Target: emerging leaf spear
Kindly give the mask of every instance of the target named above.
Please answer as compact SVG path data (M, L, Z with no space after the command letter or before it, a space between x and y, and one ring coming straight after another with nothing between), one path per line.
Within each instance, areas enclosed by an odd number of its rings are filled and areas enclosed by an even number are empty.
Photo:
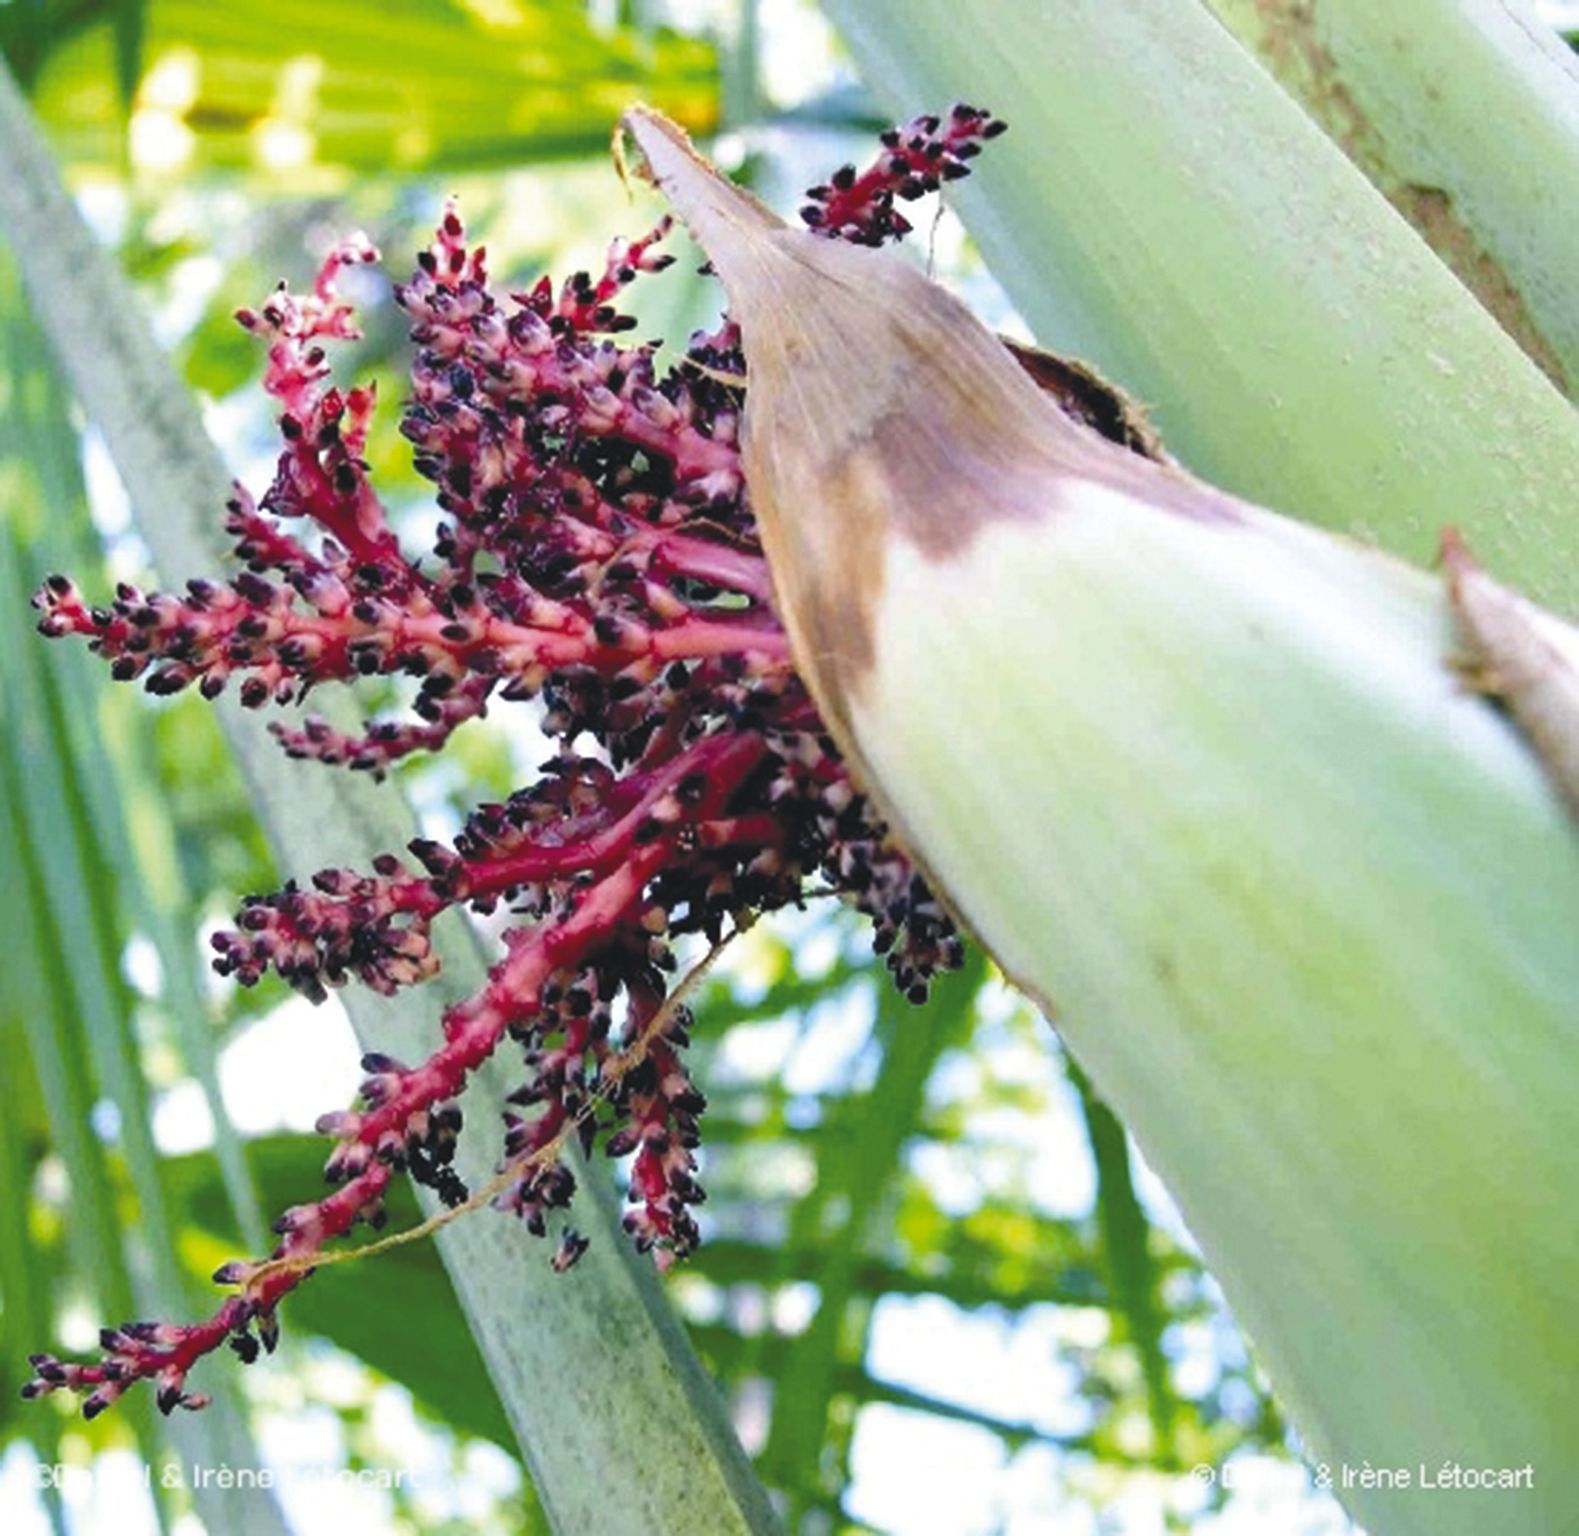
M724 281L749 366L744 465L794 655L843 751L955 909L1017 984L1042 1005L1169 1187L1302 1434L1352 1510L1377 1536L1555 1532L1579 1503L1579 1337L1571 1302L1579 1258L1571 1207L1579 1185L1579 848L1555 779L1572 756L1576 631L1498 588L1454 546L1452 583L1254 507L1109 443L1067 417L963 306L897 257L793 230L710 167L661 115L638 107L624 124ZM1518 719L1469 686L1451 658L1469 648ZM1365 1464L1409 1474L1404 1487L1366 1482Z

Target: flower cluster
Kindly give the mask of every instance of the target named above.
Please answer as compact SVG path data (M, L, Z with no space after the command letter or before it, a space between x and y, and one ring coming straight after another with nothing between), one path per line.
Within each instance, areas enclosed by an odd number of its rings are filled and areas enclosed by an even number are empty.
M939 190L943 183L969 175L969 161L981 152L982 143L1004 132L1007 125L982 110L957 102L943 118L929 113L881 135L884 152L862 173L852 163L842 167L824 184L807 189L808 204L801 209L801 218L811 228L831 236L874 247L904 236L913 226L896 208L896 200L914 201Z
M521 1079L505 1114L496 1203L544 1234L575 1189L566 1146L630 1157L628 1233L665 1266L696 1245L698 1119L705 1105L685 1067L687 1013L670 1001L676 942L800 900L813 880L869 915L897 986L915 1002L962 953L953 925L843 766L791 661L741 472L738 438L745 396L738 334L730 324L694 337L674 368L662 372L652 346L616 342L635 322L617 307L627 285L666 266L666 222L642 239L614 244L604 270L502 297L452 208L395 299L409 318L416 352L402 426L444 515L430 554L413 558L386 516L363 457L374 392L331 382L327 346L357 334L339 277L377 254L358 240L332 251L308 295L280 289L237 319L269 347L265 387L279 404L283 445L273 483L257 503L239 489L227 512L241 572L152 594L123 583L108 603L92 606L66 577L51 577L35 600L46 636L81 635L119 677L165 695L194 685L211 698L234 681L244 705L298 704L319 684L397 673L418 679L412 720L377 721L351 736L316 718L273 728L288 753L379 775L406 753L440 748L453 730L498 704L532 700L557 750L528 787L476 810L451 844L419 839L364 871L332 868L243 905L233 930L215 937L216 968L249 986L271 971L314 1000L352 978L386 995L436 972L430 925L447 908L510 912L500 956L477 995L446 1010L437 1047L416 1065L370 1053L356 1105L323 1115L330 1194L284 1212L272 1256L223 1265L214 1280L236 1288L209 1320L190 1325L139 1323L104 1331L102 1360L76 1365L38 1354L24 1396L70 1388L91 1417L142 1378L154 1381L162 1410L206 1401L185 1387L191 1365L226 1341L245 1362L275 1344L278 1305L328 1244L362 1221L378 1226L390 1178L405 1170L453 1206L469 1196L452 1163L468 1077L502 1052ZM886 135L877 163L812 190L806 222L825 235L877 245L909 228L893 205L965 173L967 159L1003 125L959 106ZM552 1264L567 1269L586 1243L564 1228Z

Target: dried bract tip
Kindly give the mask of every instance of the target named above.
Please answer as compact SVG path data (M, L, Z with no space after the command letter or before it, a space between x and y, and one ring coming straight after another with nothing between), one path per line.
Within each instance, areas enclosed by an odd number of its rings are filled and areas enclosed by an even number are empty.
M1475 560L1456 529L1444 529L1440 543L1454 612L1467 651L1460 668L1467 684L1504 702L1535 748L1551 782L1573 815L1579 818L1579 629L1497 582Z

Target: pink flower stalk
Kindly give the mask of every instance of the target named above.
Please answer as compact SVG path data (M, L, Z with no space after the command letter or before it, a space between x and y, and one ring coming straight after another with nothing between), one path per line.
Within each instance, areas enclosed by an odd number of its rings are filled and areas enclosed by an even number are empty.
M798 902L814 878L870 917L896 985L919 1003L933 974L962 960L955 928L847 773L793 667L740 468L743 361L733 325L693 337L679 365L660 376L652 347L613 341L636 323L616 307L625 286L673 261L658 249L670 223L611 249L604 272L503 297L488 288L486 259L449 208L410 282L394 290L417 348L402 426L446 516L428 558L406 552L371 484L363 455L374 391L331 384L326 344L358 335L338 276L378 254L359 239L333 250L307 296L280 289L238 321L269 344L265 388L280 403L283 446L273 483L258 504L238 488L228 518L243 570L228 581L192 580L182 595L120 586L109 604L90 606L67 577L52 576L35 598L46 636L83 635L116 676L165 695L195 684L210 699L235 679L244 705L299 704L316 685L380 673L420 678L411 721L378 721L351 737L316 719L272 728L290 754L380 775L409 752L440 749L453 729L499 702L535 701L558 749L532 785L476 810L451 845L420 838L362 872L333 868L244 903L233 931L215 936L216 969L250 986L271 970L315 1001L353 977L383 995L433 976L432 919L451 906L513 915L483 990L443 1013L441 1044L415 1066L370 1053L356 1106L322 1116L333 1193L284 1212L268 1259L226 1263L213 1278L236 1289L205 1322L106 1328L100 1361L73 1365L40 1353L23 1396L75 1390L90 1418L143 1378L154 1382L161 1410L207 1402L185 1386L192 1365L227 1341L245 1363L276 1343L278 1302L306 1278L325 1245L363 1221L379 1227L389 1180L403 1169L453 1206L469 1198L452 1162L468 1078L506 1048L522 1078L504 1114L499 1205L541 1235L575 1190L565 1145L634 1156L626 1231L665 1268L696 1246L698 1118L705 1104L685 1069L687 1011L667 1004L676 940ZM876 245L909 229L893 205L965 173L965 161L1003 125L963 105L889 133L875 166L812 189L807 221L827 235ZM567 1227L550 1262L568 1269L586 1242Z
M957 103L943 117L925 114L880 136L884 152L862 173L851 163L840 168L826 184L807 189L808 203L800 212L804 222L821 233L874 247L904 236L913 227L895 207L896 199L913 201L969 174L968 161L981 152L982 143L1005 131L1006 124L969 105Z

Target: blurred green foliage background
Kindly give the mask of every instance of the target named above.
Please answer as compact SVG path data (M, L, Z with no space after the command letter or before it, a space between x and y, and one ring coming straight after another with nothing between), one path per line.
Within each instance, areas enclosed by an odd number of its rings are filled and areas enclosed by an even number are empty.
M509 1430L435 1253L423 1244L322 1273L288 1304L282 1356L252 1371L205 1366L213 1411L166 1425L136 1396L94 1424L15 1398L29 1348L89 1349L97 1326L175 1299L206 1308L208 1273L228 1255L262 1249L265 1221L316 1181L322 1142L305 1128L355 1087L355 1050L334 1002L312 1015L275 984L240 993L207 973L203 937L247 894L304 871L276 871L211 714L195 697L159 705L106 683L87 655L34 638L26 598L47 570L72 569L91 587L148 570L112 467L56 376L6 258L0 260L0 964L0 1529L59 1531L530 1531L543 1528ZM1283 1428L1212 1285L1118 1126L1036 1016L975 961L919 1011L890 996L858 925L816 905L803 916L756 927L710 985L699 1011L697 1079L706 1087L706 1244L667 1287L792 1531L1049 1532L1266 1529L1238 1496L1190 1477L1196 1463L1263 1468L1267 1506L1313 1530L1342 1527L1335 1510L1291 1484ZM239 477L266 480L272 442L254 345L229 318L283 275L301 284L332 237L365 226L398 276L452 192L507 279L587 264L612 234L641 227L606 164L611 123L639 95L676 115L780 203L862 148L877 119L830 32L810 3L359 0L243 6L224 0L0 0L0 49L29 93L86 213L120 255ZM441 833L475 800L508 794L535 762L532 732L498 718L468 726L441 758L401 769L424 822ZM415 1488L296 1480L281 1495L219 1501L159 1477L170 1459L302 1469L420 1469ZM385 288L363 294L367 335L342 364L399 400L405 341ZM718 303L692 261L641 289L650 333L680 339ZM430 513L387 409L370 453L384 494L417 527ZM999 321L1013 320L957 225L932 232L938 269ZM390 1204L395 1226L417 1219L405 1192Z

